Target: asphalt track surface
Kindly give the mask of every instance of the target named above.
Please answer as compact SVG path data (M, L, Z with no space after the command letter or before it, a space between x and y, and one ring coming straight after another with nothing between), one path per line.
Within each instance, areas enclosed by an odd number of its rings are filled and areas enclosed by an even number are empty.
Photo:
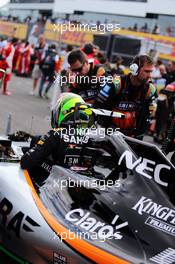
M18 130L22 130L34 134L45 134L50 128L50 100L42 99L38 96L33 96L29 94L32 89L32 78L24 78L13 75L10 82L9 81L8 90L12 92L11 96L2 95L2 87L0 93L0 133L1 135L6 133L6 130L9 114L11 114L11 132L14 132Z

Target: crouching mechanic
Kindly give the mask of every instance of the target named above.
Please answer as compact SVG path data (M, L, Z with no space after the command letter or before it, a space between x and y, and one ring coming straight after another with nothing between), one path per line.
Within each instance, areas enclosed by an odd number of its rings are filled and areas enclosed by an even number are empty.
M86 131L81 128L86 128L90 125L91 121L90 121L92 112L85 103L83 99L78 95L71 93L63 93L58 100L55 108L52 113L52 126L54 129L48 132L48 134L40 138L36 145L23 155L21 159L21 169L27 169L32 176L34 171L34 176L37 174L36 171L41 174L42 171L38 172L38 167L46 172L42 175L47 177L50 172L53 165L58 165L73 169L82 168L88 171L92 165L96 153L88 153L88 155L82 155L83 148L88 142L89 138L86 134L80 131Z

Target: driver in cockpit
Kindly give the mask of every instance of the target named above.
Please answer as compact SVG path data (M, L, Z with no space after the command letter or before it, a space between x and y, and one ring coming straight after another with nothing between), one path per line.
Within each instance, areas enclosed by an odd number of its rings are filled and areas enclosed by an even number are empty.
M84 147L88 144L89 138L86 132L88 127L91 126L93 121L91 120L92 112L88 106L80 96L72 93L63 93L58 100L56 105L52 112L52 124L53 130L51 130L45 135L40 138L33 148L32 148L23 155L21 159L21 168L29 170L35 170L38 166L46 171L46 174L49 174L53 165L58 165L77 170L81 169L89 171L92 166L96 154L94 151L84 152Z

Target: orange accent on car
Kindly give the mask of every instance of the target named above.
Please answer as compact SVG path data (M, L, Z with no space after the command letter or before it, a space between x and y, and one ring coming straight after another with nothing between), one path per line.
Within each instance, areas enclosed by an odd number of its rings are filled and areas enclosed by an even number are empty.
M113 263L120 264L130 264L129 262L122 259L118 257L114 256L107 252L105 252L101 249L96 247L89 243L75 236L75 239L70 239L69 237L69 233L70 231L61 224L57 222L57 221L48 211L44 206L37 193L34 187L30 177L27 171L28 170L24 170L24 174L27 182L31 190L34 199L36 204L42 215L47 222L50 226L55 232L58 236L60 235L61 237L61 233L67 234L67 236L65 236L65 241L72 247L87 258L97 263L104 264L108 263L109 264L115 264Z

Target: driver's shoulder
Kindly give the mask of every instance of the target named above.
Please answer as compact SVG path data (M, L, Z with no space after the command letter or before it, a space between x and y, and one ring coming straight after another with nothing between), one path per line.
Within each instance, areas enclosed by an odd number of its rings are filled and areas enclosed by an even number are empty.
M66 133L67 136L68 130L68 129L64 127L58 127L60 128L55 128L49 131L50 138L51 137L53 137L57 139L60 138L58 139L62 138Z
M43 135L38 138L37 145L42 145L49 140L53 138L61 137L60 136L60 134L61 130L59 129L53 129L49 131L48 130L47 134Z

